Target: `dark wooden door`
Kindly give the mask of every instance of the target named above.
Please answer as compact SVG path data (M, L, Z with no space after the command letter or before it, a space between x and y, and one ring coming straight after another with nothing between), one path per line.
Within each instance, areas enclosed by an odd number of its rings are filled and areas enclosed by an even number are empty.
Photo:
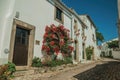
M29 37L29 30L23 29L18 26L17 26L16 30L15 43L14 48L13 59L13 63L14 63L18 66L23 66L27 65L28 57L28 51Z

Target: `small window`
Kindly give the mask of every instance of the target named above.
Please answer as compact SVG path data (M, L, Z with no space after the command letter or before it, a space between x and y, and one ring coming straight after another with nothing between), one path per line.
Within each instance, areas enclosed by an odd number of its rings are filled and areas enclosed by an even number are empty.
M77 32L78 30L77 20L74 20L74 31Z
M92 38L95 43L95 38L94 34L92 34Z
M57 21L62 22L63 22L63 20L62 17L63 19L62 14L62 10L56 7L55 18Z

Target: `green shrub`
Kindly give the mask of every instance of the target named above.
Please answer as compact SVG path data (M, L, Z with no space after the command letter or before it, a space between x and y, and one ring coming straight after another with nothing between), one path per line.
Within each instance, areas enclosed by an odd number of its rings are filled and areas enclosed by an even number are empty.
M9 62L8 62L7 66L8 64L8 69L7 70L11 72L12 75L16 70L15 65L16 64Z
M91 47L87 47L86 50L86 52L87 60L91 60L91 57L93 53L93 49Z
M67 57L63 60L53 60L46 62L43 64L42 63L40 59L40 58L35 57L32 61L32 66L35 67L44 67L42 66L52 67L61 66L59 65L65 64L72 63L72 58L71 57Z
M55 60L49 61L44 64L43 65L43 66L52 67L61 66L59 65L65 64L72 63L72 59L69 57L68 57L63 60Z
M14 77L13 74L16 70L15 66L16 65L10 62L7 62L9 63L1 66L0 67L0 80L7 80L13 77Z
M51 60L53 61L49 61L44 65L49 67L53 67L57 66L57 61L55 60Z
M36 57L32 60L32 66L35 67L42 67L42 64L40 58Z
M70 57L66 57L64 61L65 64L72 63L72 58Z

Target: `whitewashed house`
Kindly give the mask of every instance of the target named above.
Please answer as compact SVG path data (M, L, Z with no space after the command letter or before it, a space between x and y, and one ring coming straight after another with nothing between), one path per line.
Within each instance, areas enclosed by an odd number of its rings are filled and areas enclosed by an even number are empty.
M95 31L95 27L93 23L89 18L88 16L85 16L88 22L84 22L84 20L80 20L83 18L80 18L78 14L74 11L68 8L59 0L1 0L0 3L0 27L1 25L0 30L1 34L0 35L0 65L8 62L9 61L14 63L18 66L27 66L25 67L31 66L32 61L33 57L42 57L41 49L42 45L43 36L46 25L50 25L53 24L57 25L62 24L67 28L70 30L71 34L70 34L72 38L77 42L72 45L75 47L75 53L73 53L75 63L83 60L85 58L81 56L86 54L82 52L85 51L84 43L85 43L85 46L89 46L90 45L94 47L94 50L96 50L96 44ZM84 35L88 37L85 42L84 41L82 37L81 33L84 33ZM91 42L89 42L90 39L88 38L91 38ZM89 25L93 25L91 26L89 28ZM97 54L97 52L94 53ZM88 30L89 32L86 31ZM83 31L84 28L84 32ZM94 41L93 39L94 37Z
M106 56L110 56L110 52L112 52L112 55L114 59L120 59L120 50L118 49L114 50L113 48L109 48L107 43L114 41L119 41L119 38L114 38L114 39L107 41L101 44L101 55Z
M96 27L94 23L90 17L89 15L81 15L79 16L82 21L83 21L86 26L85 29L82 30L84 31L82 35L83 35L83 39L84 43L83 41L83 47L87 48L87 47L91 46L89 47L93 48L93 56L92 56L94 60L98 59L100 56L100 55L97 44L95 43L97 43L96 40Z

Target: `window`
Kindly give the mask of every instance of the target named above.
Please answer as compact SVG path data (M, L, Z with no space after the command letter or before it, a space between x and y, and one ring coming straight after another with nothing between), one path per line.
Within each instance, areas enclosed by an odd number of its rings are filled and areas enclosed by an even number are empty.
M78 31L77 20L74 20L74 32L75 30L74 34L75 33Z
M95 43L95 37L93 33L92 35L92 39Z
M18 25L16 31L16 38L15 43L17 43L18 45L18 43L23 45L27 45L28 44L29 32L29 31L21 28L20 29Z
M62 10L56 7L55 12L55 19L61 23L63 23L63 19Z
M74 20L74 27L75 25L74 29L78 30L77 22L78 21Z

